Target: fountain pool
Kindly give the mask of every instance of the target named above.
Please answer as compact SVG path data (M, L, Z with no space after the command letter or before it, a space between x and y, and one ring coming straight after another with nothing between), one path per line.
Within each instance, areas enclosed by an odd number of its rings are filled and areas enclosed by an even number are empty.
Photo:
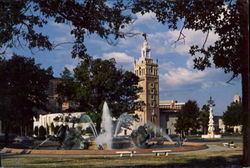
M24 149L4 148L2 152L22 153L39 154L81 154L96 155L115 154L117 150L132 150L138 153L150 153L154 150L159 149L170 149L173 151L184 151L197 150L206 148L206 146L202 144L192 143L184 143L181 147L174 143L170 137L166 134L162 134L161 129L155 126L151 123L144 126L140 126L137 130L133 130L131 136L117 136L120 128L125 125L128 126L133 124L134 120L132 116L125 113L120 116L117 121L116 127L113 127L112 117L111 117L108 106L104 101L102 117L101 130L100 134L98 135L94 124L89 116L83 113L78 119L74 118L69 119L74 123L76 121L88 123L93 135L92 137L88 138L83 138L79 129L74 127L70 128L63 126L60 130L57 135L48 138L32 149ZM153 130L154 136L161 134L161 137L156 138L151 135Z

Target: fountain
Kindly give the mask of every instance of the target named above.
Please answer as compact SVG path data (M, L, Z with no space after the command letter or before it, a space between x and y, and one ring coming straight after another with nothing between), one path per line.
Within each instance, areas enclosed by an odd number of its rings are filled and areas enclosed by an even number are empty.
M118 117L117 122L115 130L114 137L118 137L117 136L122 126L123 127L124 127L128 129L131 129L130 126L133 125L134 121L135 121L135 117L132 116L127 113L122 113L124 114L121 114L119 118Z
M95 126L92 120L88 115L84 114L83 113L80 117L80 122L87 123L89 123L89 125L95 138L98 136Z
M131 127L136 120L135 116L125 113L122 114L117 120L116 126L113 131L112 118L109 111L106 101L103 106L102 120L101 127L101 133L98 135L94 124L90 117L86 114L82 114L78 117L70 116L66 117L68 121L72 123L72 127L70 128L66 125L62 125L59 129L56 135L50 136L45 140L36 147L38 148L28 149L4 148L2 151L18 153L39 154L53 154L57 155L64 154L73 154L94 155L98 154L105 155L116 154L116 149L123 150L121 149L132 150L136 150L136 153L150 153L157 148L166 149L170 149L170 147L172 151L186 151L202 149L206 148L206 146L202 144L200 145L195 144L186 142L186 144L180 147L173 143L171 139L168 135L163 133L160 128L149 122L149 123L143 126L139 126L137 130L132 130L131 136L118 136L119 131L122 127L127 129ZM93 134L93 136L88 138L83 138L81 129L75 126L76 123L87 123ZM50 142L52 146L45 145ZM167 143L165 140L171 141ZM96 149L99 149L98 153Z
M112 131L112 118L110 114L110 112L108 106L106 102L104 102L103 108L102 119L101 128L101 132L99 136L97 136L95 142L99 145L103 146L105 144L107 145L107 149L111 149L112 147L112 140L113 136Z
M165 139L163 140L167 140L171 143L174 143L172 139L164 132L163 133L162 129L151 122L148 122L146 125L146 126L148 130L148 132L151 132L151 138L154 136L162 137ZM152 135L153 134L155 135Z
M131 137L133 142L136 147L143 148L148 148L149 146L148 141L150 137L149 133L147 131L145 126L139 126L137 130L133 130L132 134L131 132Z
M59 142L58 149L62 148L63 149L85 149L90 145L86 145L87 143L92 144L89 146L98 146L94 148L103 149L112 149L129 148L135 146L141 148L148 148L149 146L148 144L149 140L156 136L160 136L169 141L173 143L172 139L166 134L161 131L161 129L150 122L144 126L140 126L137 130L133 130L130 138L129 137L119 136L118 135L122 128L124 128L132 130L131 128L136 120L136 117L127 113L122 113L116 122L116 125L113 131L113 127L112 118L108 106L106 102L104 102L103 109L102 117L101 130L100 134L98 135L94 124L90 117L86 114L81 114L78 118L74 116L67 116L66 119L73 124L72 128L67 127L62 125L59 129L57 134L54 136L50 136L37 147L41 147L44 144L50 140ZM75 123L87 123L93 134L93 137L87 138L83 138L81 135L81 131L79 128L75 128ZM63 120L63 117L60 118Z

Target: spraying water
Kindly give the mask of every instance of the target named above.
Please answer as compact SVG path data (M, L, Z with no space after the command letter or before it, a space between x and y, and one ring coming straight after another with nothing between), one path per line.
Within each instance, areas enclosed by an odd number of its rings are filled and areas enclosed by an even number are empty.
M107 149L111 149L112 147L112 138L113 140L112 131L112 118L110 114L110 112L108 106L106 102L105 101L103 107L102 120L101 127L101 131L100 135L96 138L96 143L100 145L106 144L107 145Z
M34 148L38 148L50 140L50 138L48 138L43 141L37 146Z
M87 123L89 123L89 125L95 138L98 136L95 126L92 120L88 115L84 114L83 113L80 117L80 122Z
M128 128L132 125L135 119L127 113L122 113L124 114L121 114L119 118L118 117L117 122L115 130L114 137L117 137L117 135L121 127L122 126Z
M163 133L162 129L151 122L148 122L147 124L147 128L151 130L153 130L155 135L158 134L159 134L170 142L173 143L174 143L173 140L168 136L170 135L167 135L164 131Z

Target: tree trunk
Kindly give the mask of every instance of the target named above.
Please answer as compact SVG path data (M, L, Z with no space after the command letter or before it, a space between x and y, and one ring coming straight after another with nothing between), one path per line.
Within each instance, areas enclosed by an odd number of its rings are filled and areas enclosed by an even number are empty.
M9 126L6 122L5 129L5 141L4 139L5 143L4 141L4 146L8 146L9 142Z
M20 134L22 137L23 133L22 135L23 130L23 126L21 124L20 129Z
M244 166L250 166L250 128L249 124L250 122L249 105L249 75L247 74L242 74L242 95L243 111L244 115L243 132L243 162Z
M96 130L99 135L101 132L101 118L98 118L96 121Z
M244 166L250 166L250 156L249 151L250 153L250 129L249 125L250 121L249 108L249 88L249 76L247 73L243 73L242 76L242 95L243 111L244 115L243 130L243 162Z
M241 46L239 51L240 59L241 57L242 69L241 73L242 77L242 100L244 117L243 130L243 166L250 166L250 125L249 96L249 67L249 32L248 28L249 24L249 7L248 0L239 0L238 3L239 10L240 14L240 30L243 37L241 42Z

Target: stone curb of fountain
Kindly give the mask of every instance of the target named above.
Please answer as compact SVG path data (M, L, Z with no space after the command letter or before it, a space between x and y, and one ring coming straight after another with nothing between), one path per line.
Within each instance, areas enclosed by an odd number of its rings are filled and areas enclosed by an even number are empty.
M230 148L222 146L216 145L208 145L207 144L208 148L194 151L185 151L171 152L171 155L188 154L208 152L214 152L224 151L235 150L238 148ZM53 155L48 155L51 157L86 157L116 157L119 155L115 154L110 154L106 155L102 154L88 155L89 154L82 155L77 154L75 155L73 154L69 155L64 155L57 154ZM28 156L40 157L49 156L46 154L31 154L33 155L28 154L24 154L6 153L1 153L3 157L4 156L13 156L11 155L20 156L25 156L30 157ZM150 156L155 155L152 153L137 153L133 156Z

